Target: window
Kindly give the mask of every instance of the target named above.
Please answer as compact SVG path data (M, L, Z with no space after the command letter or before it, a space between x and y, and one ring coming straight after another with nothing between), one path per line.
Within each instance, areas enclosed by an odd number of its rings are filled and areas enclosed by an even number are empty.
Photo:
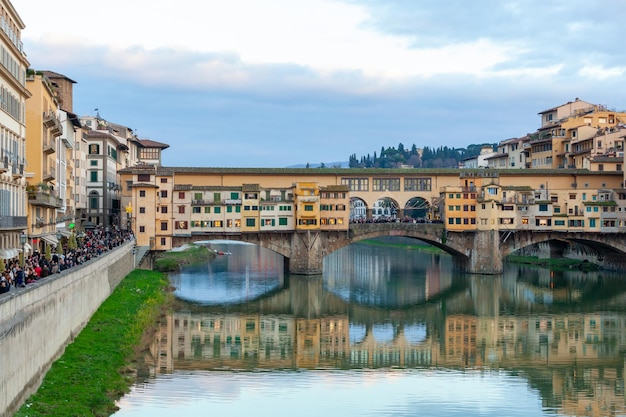
M304 211L313 211L314 209L313 205L309 204L305 204L304 207Z
M168 206L161 206L161 213L165 214L168 213Z
M161 238L161 246L165 246L166 244L166 238Z
M237 192L231 192L231 194L230 198L234 200L240 199L239 198L239 193Z
M249 227L255 227L256 222L254 221L257 219L251 218L247 218L246 221L246 226Z
M183 199L185 199L185 192L179 192L178 197L178 198L182 200Z
M217 206L219 207L214 207L214 213L217 214L221 214L221 207Z
M168 229L168 223L166 222L161 222L160 225L160 230L163 231L167 231Z
M146 191L144 190L140 190L139 192L139 196L142 197L146 197Z
M176 225L176 229L187 229L188 227L188 225L186 221L178 221L174 224Z
M90 209L95 210L97 210L99 207L99 198L96 196L90 196L89 201L90 206L89 204Z
M91 160L90 162L90 166L96 166L98 165L98 161L96 160Z
M431 191L431 178L404 178L404 191Z
M204 209L204 213L206 214L210 214L211 212L211 207L209 206L205 206Z
M151 175L149 174L138 174L138 182L150 182L151 180Z
M89 147L89 154L95 155L99 154L99 145L97 144L90 144Z
M145 233L145 226L139 226L139 232L141 233Z
M145 214L146 210L145 212L145 207L140 207L139 209L139 213L141 214Z
M192 199L197 200L202 200L203 198L203 197L202 193L194 193L194 198Z
M160 183L167 183L167 181L168 183L167 178L160 178Z
M160 193L161 198L167 198L168 194L167 190L161 190Z
M366 178L341 178L341 185L347 185L350 191L369 191L369 180Z
M216 202L220 202L221 200L221 193L217 192L215 194L214 192L214 197L213 201Z
M288 224L288 218L281 217L280 219L279 217L279 226L287 226Z
M180 214L184 214L185 212L185 207L184 205L180 205L179 207L178 205L178 213Z
M192 213L196 214L200 214L201 212L201 207L197 206L193 206L195 207L192 207Z
M386 190L391 191L400 191L400 178L374 178L373 181L373 191L384 191Z
M98 171L94 170L91 170L90 173L90 182L97 182L98 180Z

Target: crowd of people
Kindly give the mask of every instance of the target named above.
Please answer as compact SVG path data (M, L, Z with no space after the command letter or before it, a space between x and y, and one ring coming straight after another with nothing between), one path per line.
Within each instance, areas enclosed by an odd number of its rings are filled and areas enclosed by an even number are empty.
M0 294L8 292L13 288L24 287L46 277L80 265L109 251L127 241L134 239L132 231L122 230L105 231L102 227L87 231L84 235L77 239L77 248L68 248L67 244L61 247L57 246L57 251L48 255L37 251L26 257L22 266L19 258L4 260L3 271L0 277Z

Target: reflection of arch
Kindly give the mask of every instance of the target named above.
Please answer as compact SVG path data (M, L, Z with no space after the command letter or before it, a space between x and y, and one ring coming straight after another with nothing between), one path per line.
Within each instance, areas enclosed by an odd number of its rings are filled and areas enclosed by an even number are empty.
M391 323L385 323L381 324L374 324L372 327L372 335L377 342L382 343L389 343L393 342L395 338L395 334L394 329Z
M425 341L427 336L427 331L426 326L424 323L405 325L403 330L403 334L405 338L409 344L417 344L421 343Z
M385 197L376 201L373 206L372 211L372 219L380 219L387 218L391 219L396 217L398 213L399 205L395 200L389 197Z
M350 221L364 221L367 217L367 206L365 202L361 199L356 197L350 197Z
M404 211L405 216L415 219L426 218L430 208L430 203L425 199L421 197L413 197L407 201Z
M352 344L356 344L363 341L365 339L366 335L366 326L363 324L358 324L350 323L349 327L350 339L350 343Z

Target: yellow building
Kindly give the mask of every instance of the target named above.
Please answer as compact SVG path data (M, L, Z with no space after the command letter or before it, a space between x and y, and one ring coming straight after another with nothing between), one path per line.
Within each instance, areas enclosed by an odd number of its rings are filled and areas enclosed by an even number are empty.
M29 127L26 137L27 180L28 208L28 237L33 248L45 252L47 244L55 248L58 243L56 236L56 225L57 209L63 208L63 201L59 193L57 163L58 139L63 133L62 125L58 117L59 108L57 103L55 90L46 76L40 73L32 73L27 78L26 85L32 96L26 103L26 123Z
M320 230L320 192L318 185L314 182L297 182L295 185L295 189L294 193L296 210L296 230Z
M4 32L0 39L2 50L0 85L2 96L0 103L0 191L0 260L8 260L18 257L24 250L29 251L30 246L24 241L27 228L27 209L25 192L26 138L26 118L24 109L30 94L26 87L26 71L29 66L21 39L21 33L25 25L9 0L0 0L1 21L0 30Z

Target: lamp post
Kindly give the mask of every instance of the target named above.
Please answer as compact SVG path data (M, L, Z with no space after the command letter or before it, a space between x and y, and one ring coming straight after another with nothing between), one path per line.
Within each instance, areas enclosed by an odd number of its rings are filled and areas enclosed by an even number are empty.
M25 261L26 253L26 249L25 245L27 240L27 236L25 232L23 230L20 235L20 243L22 248L20 264L23 268Z

